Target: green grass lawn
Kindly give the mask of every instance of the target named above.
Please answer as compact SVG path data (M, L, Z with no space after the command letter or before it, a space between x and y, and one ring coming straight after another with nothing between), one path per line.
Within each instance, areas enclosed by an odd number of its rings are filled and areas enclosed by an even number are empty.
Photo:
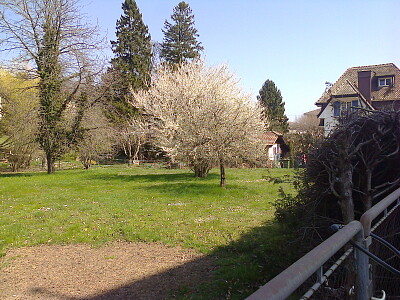
M88 243L94 246L117 240L132 241L158 242L173 246L178 245L195 249L203 253L216 256L220 267L216 274L216 281L210 284L215 291L215 297L229 293L231 298L240 298L254 288L253 280L264 280L272 275L279 264L278 259L286 259L278 248L283 238L277 226L272 223L274 209L272 203L278 196L278 190L281 185L288 193L294 190L289 183L275 184L264 179L266 175L277 177L293 174L291 170L283 169L227 169L227 189L219 188L219 175L217 170L212 170L208 178L194 178L189 170L172 170L152 168L129 168L122 166L103 167L99 166L88 170L75 169L59 171L51 175L39 172L12 174L0 174L0 255L5 253L8 248L44 244Z

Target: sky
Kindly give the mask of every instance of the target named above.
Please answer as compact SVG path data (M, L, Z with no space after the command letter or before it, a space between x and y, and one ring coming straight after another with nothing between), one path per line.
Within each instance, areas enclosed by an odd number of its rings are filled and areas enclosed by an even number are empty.
M387 63L394 63L400 68L400 0L368 0L248 0L244 1L234 0L187 0L195 17L195 26L199 34L199 40L205 49L203 54L207 63L211 65L227 64L232 72L236 73L244 90L251 93L254 100L266 79L273 81L281 92L285 103L286 114L292 122L303 113L317 108L314 104L324 91L326 81L334 83L349 67ZM121 5L123 0L82 0L83 10L90 22L97 24L101 32L109 40L115 40L115 24L122 13ZM165 20L169 20L174 8L180 0L136 0L144 22L148 26L152 40L162 42L163 36L162 30ZM112 52L108 50L107 54L112 57Z

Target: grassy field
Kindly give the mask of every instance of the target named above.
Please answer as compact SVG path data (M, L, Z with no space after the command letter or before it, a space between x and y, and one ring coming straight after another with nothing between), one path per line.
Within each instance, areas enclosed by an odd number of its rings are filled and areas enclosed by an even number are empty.
M97 246L113 240L158 242L173 246L178 245L194 249L217 258L220 267L216 274L216 280L205 287L209 292L212 288L216 297L240 298L249 293L256 285L272 276L288 258L288 252L282 252L284 238L280 233L279 228L271 222L273 215L272 203L278 196L278 190L281 185L288 193L294 190L289 183L274 184L265 180L266 176L280 177L292 175L292 171L285 169L227 169L227 189L219 188L219 176L217 170L213 170L207 178L196 178L187 170L171 170L152 168L128 168L124 166L99 166L89 170L78 169L59 171L51 175L39 172L12 174L0 174L0 256L9 248L42 244L88 243Z

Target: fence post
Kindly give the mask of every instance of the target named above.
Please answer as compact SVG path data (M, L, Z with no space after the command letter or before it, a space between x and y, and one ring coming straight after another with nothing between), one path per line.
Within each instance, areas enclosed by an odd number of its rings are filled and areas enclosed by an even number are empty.
M369 269L369 257L364 253L356 248L355 249L356 277L356 286L355 284L356 292L356 300L366 300L371 298L370 284L371 284ZM355 237L355 243L366 250L368 250L369 245L366 239L364 239L364 234L362 229Z

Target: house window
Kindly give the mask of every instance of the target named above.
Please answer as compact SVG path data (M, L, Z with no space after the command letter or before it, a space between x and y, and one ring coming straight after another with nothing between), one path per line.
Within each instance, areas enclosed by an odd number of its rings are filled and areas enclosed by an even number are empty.
M352 104L352 102L342 102L341 105L341 111L344 112L350 111Z
M334 116L337 117L340 115L340 102L338 101L333 103L334 112Z
M390 78L380 78L378 81L379 88L380 87L391 86L392 84L392 78L388 77Z
M336 117L338 117L347 112L353 111L354 109L354 107L359 107L359 101L357 100L354 100L350 101L341 101L343 102L338 101L333 103L334 114L332 114Z

